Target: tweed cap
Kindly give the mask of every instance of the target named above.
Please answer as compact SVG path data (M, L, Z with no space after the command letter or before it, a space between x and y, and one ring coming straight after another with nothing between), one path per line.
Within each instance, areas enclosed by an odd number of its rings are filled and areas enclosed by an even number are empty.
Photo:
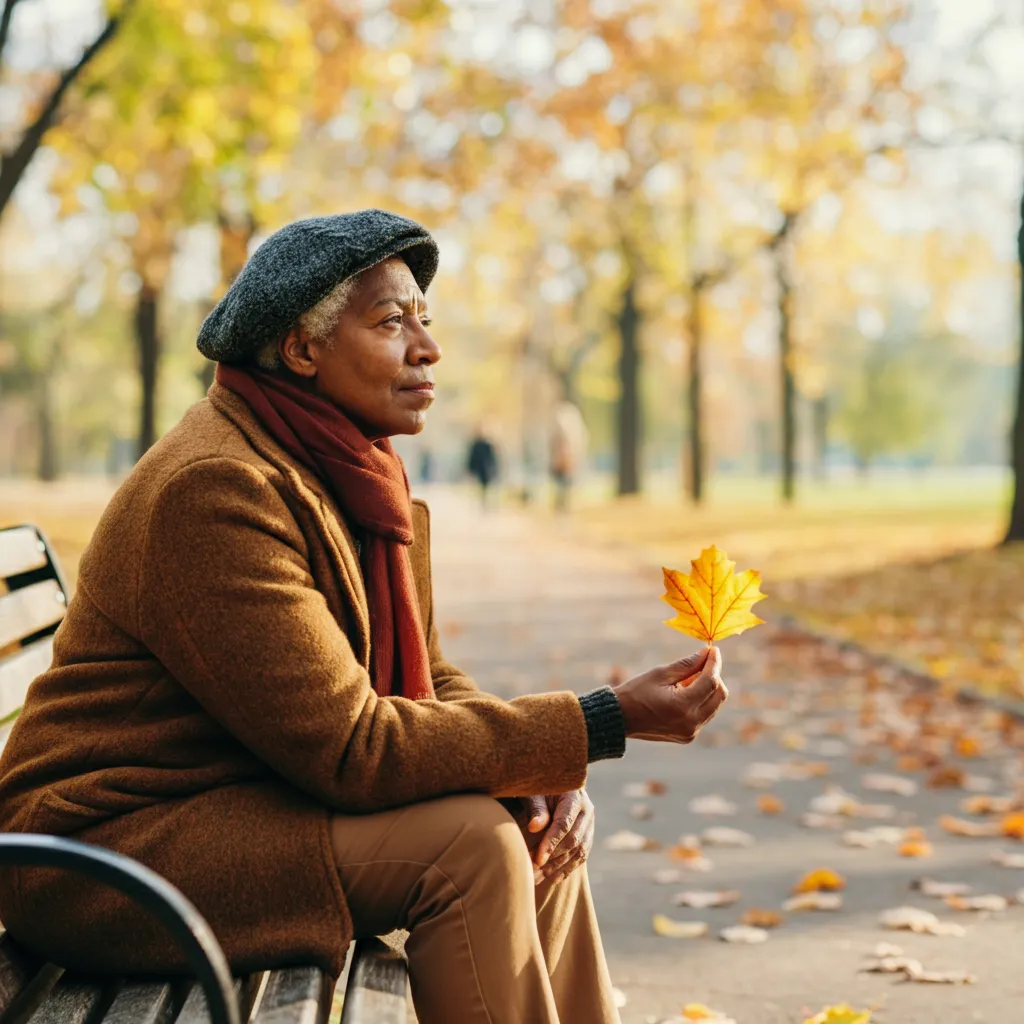
M438 267L438 248L430 233L416 222L384 210L370 209L352 213L309 218L290 223L270 236L258 247L223 297L205 319L198 334L197 348L207 358L228 363L244 360L266 342L283 335L303 313L328 295L337 284L392 256L400 255L410 268L419 287L425 292Z

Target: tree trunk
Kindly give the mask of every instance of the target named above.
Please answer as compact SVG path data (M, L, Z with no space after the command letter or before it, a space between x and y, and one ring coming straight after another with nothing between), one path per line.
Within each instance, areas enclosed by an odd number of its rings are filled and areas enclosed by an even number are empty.
M777 282L779 361L782 433L781 442L781 495L784 502L788 504L794 500L796 473L796 385L792 367L792 283L789 270L787 249L783 244L775 249L775 265Z
M1020 327L1021 357L1018 368L1017 381L1017 404L1011 444L1011 465L1014 476L1014 494L1005 542L1024 541L1024 192L1022 192L1021 209L1021 222L1018 233L1018 259L1021 270L1021 301L1019 313Z
M51 482L57 479L58 473L52 389L52 375L45 371L39 379L37 399L38 452L37 477L40 481Z
M689 369L688 392L689 411L688 478L688 493L694 504L701 504L704 496L705 464L702 402L703 384L703 323L702 319L703 285L698 279L691 284L688 323L689 345Z
M141 402L137 457L141 458L156 441L156 397L158 364L160 352L160 342L158 326L158 291L150 285L144 283L139 292L135 314L135 332L139 363L141 386Z
M617 318L620 341L619 375L620 393L618 416L618 495L629 495L640 493L641 417L639 385L640 371L640 355L638 342L639 326L639 311L636 304L636 275L631 267L624 287L621 305Z
M814 475L817 480L824 482L827 477L826 463L828 442L828 431L830 412L828 395L823 395L813 401L814 468Z

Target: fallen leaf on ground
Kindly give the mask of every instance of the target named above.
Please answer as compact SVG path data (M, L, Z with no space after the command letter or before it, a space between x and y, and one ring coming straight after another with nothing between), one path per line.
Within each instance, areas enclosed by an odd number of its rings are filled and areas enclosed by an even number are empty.
M1024 840L1024 812L1014 812L1006 815L1001 822L1001 831L1004 836L1021 840Z
M709 928L707 922L695 921L677 921L661 914L655 914L652 919L652 925L656 934L663 937L685 939L698 938L708 933Z
M808 803L809 812L826 815L850 815L858 803L852 794L846 792L838 787L830 787L825 792L814 797Z
M708 795L694 798L689 802L688 807L691 813L707 815L713 815L728 816L736 814L738 809L736 804L717 794Z
M969 774L964 778L963 788L969 791L979 793L986 793L995 788L995 782L991 777Z
M1007 868L1024 869L1024 853L1017 853L1000 850L995 850L991 855L991 862Z
M954 749L957 756L964 758L975 758L981 756L982 752L982 744L976 737L966 734L957 738Z
M664 795L667 791L667 785L663 782L656 780L648 780L648 781L628 783L623 787L623 796L630 799L643 799L652 796L657 796Z
M709 845L728 847L746 847L754 845L755 841L753 836L741 830L722 826L706 828L700 834L700 839Z
M893 944L885 942L875 944L873 954L876 958L897 957L904 955L902 948Z
M910 888L920 892L925 896L940 898L945 898L949 896L960 896L968 894L972 888L968 883L940 881L926 877L913 880L910 884Z
M919 934L929 934L939 936L953 936L960 937L967 933L963 927L952 922L943 922L930 912L909 906L903 906L884 911L880 916L880 923L883 927L894 930L906 930Z
M729 636L741 633L764 622L751 612L751 607L766 596L760 590L760 573L751 569L735 575L735 563L729 560L725 553L712 546L702 551L699 558L691 561L691 573L662 568L666 591L662 599L676 611L676 616L665 623L669 626L710 645Z
M926 971L920 961L914 958L899 956L878 958L865 964L861 970L866 972L900 974L908 981L921 983L944 984L970 984L976 981L975 976L965 971Z
M908 980L920 983L943 984L972 984L976 982L976 976L968 972L956 970L950 971L933 971L923 970L915 974L908 975Z
M782 910L787 911L817 910L826 911L835 911L841 909L843 902L843 898L839 893L831 892L811 891L813 892L803 892L786 900L782 904Z
M809 811L801 815L798 822L804 827L812 829L839 829L843 827L847 824L847 820L844 816L832 814L825 814Z
M999 912L1007 909L1009 904L1006 898L997 894L985 894L969 896L955 894L945 897L945 902L951 909L966 911L982 911Z
M834 1006L824 1008L817 1014L805 1020L802 1024L868 1024L871 1020L871 1011L859 1011L855 1010L847 1004L839 1004Z
M880 845L896 845L905 839L905 830L896 826L874 826L864 830L850 830L843 833L841 841L844 845L862 848L874 848Z
M757 908L748 908L740 918L740 924L763 929L770 929L780 926L783 921L782 915L776 911Z
M736 1024L735 1020L702 1004L691 1003L685 1005L678 1020L683 1022L706 1021L712 1024Z
M986 794L978 794L962 799L959 806L961 811L966 814L981 816L992 814L1006 814L1015 809L1018 802L1015 797L997 797Z
M666 851L669 858L689 870L704 872L710 871L713 863L705 856L700 847L684 843L680 843L670 847Z
M930 788L962 788L965 780L965 772L960 767L949 765L940 765L933 770L925 784Z
M742 924L738 924L721 929L719 935L720 939L728 943L743 944L758 944L767 941L770 933L766 929Z
M895 775L876 773L870 773L863 776L861 780L861 786L865 789L875 791L892 793L907 797L915 795L918 790L918 783L914 780Z
M773 794L760 794L757 800L757 806L760 813L765 815L772 816L777 815L783 812L785 808L783 801Z
M937 823L946 831L953 835L968 837L990 837L1002 835L1001 827L998 822L974 822L949 815L942 815Z
M673 905L701 909L726 906L733 904L740 898L740 892L736 890L691 890L679 892L673 895L671 901Z
M649 804L638 803L631 806L629 811L630 817L636 820L648 820L653 817L653 811Z
M657 841L632 831L623 829L615 832L605 838L603 845L606 850L617 852L635 852L660 849L660 845Z
M899 856L911 858L922 858L931 857L934 851L931 843L922 836L910 836L903 841L897 848L897 852Z
M680 869L674 868L663 868L655 871L652 876L652 880L657 884L662 885L666 885L677 884L683 881L684 875Z
M844 878L831 868L818 868L807 873L796 883L792 890L793 894L826 891L837 891L845 888L846 883Z
M910 957L897 955L878 958L867 962L858 970L868 973L906 973L923 971L923 966L920 961Z

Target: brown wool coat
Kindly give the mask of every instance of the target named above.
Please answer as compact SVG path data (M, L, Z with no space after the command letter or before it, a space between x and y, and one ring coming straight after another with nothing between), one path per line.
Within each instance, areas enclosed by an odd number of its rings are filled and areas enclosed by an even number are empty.
M427 509L417 502L412 557L437 700L377 699L368 680L372 628L352 534L324 486L276 446L238 396L216 385L140 463L112 499L81 562L78 588L55 640L53 666L34 682L0 761L0 831L30 831L72 836L134 856L177 885L207 917L236 972L312 961L339 975L353 927L333 863L328 824L331 810L360 815L463 790L505 796L560 792L583 785L587 762L587 732L579 702L570 691L526 696L507 702L485 694L442 657L432 613ZM184 972L187 964L158 927L118 894L49 869L10 869L0 874L0 919L16 938L64 966L95 972Z

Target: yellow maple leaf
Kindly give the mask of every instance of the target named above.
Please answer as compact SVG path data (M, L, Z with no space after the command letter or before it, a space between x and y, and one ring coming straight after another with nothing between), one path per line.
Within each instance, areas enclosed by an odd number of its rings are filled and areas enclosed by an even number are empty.
M845 878L832 869L827 867L813 870L804 875L796 884L791 892L795 894L814 892L832 892L841 890L845 888Z
M840 1004L827 1007L814 1016L805 1020L803 1024L869 1024L871 1017L871 1011L859 1011L855 1010L847 1004Z
M766 596L760 590L761 577L757 571L748 569L738 575L734 573L735 565L725 554L712 546L702 551L700 558L691 561L692 570L689 574L662 567L666 591L662 599L676 611L676 616L664 623L686 634L705 641L709 645L764 622L751 612L752 605Z

